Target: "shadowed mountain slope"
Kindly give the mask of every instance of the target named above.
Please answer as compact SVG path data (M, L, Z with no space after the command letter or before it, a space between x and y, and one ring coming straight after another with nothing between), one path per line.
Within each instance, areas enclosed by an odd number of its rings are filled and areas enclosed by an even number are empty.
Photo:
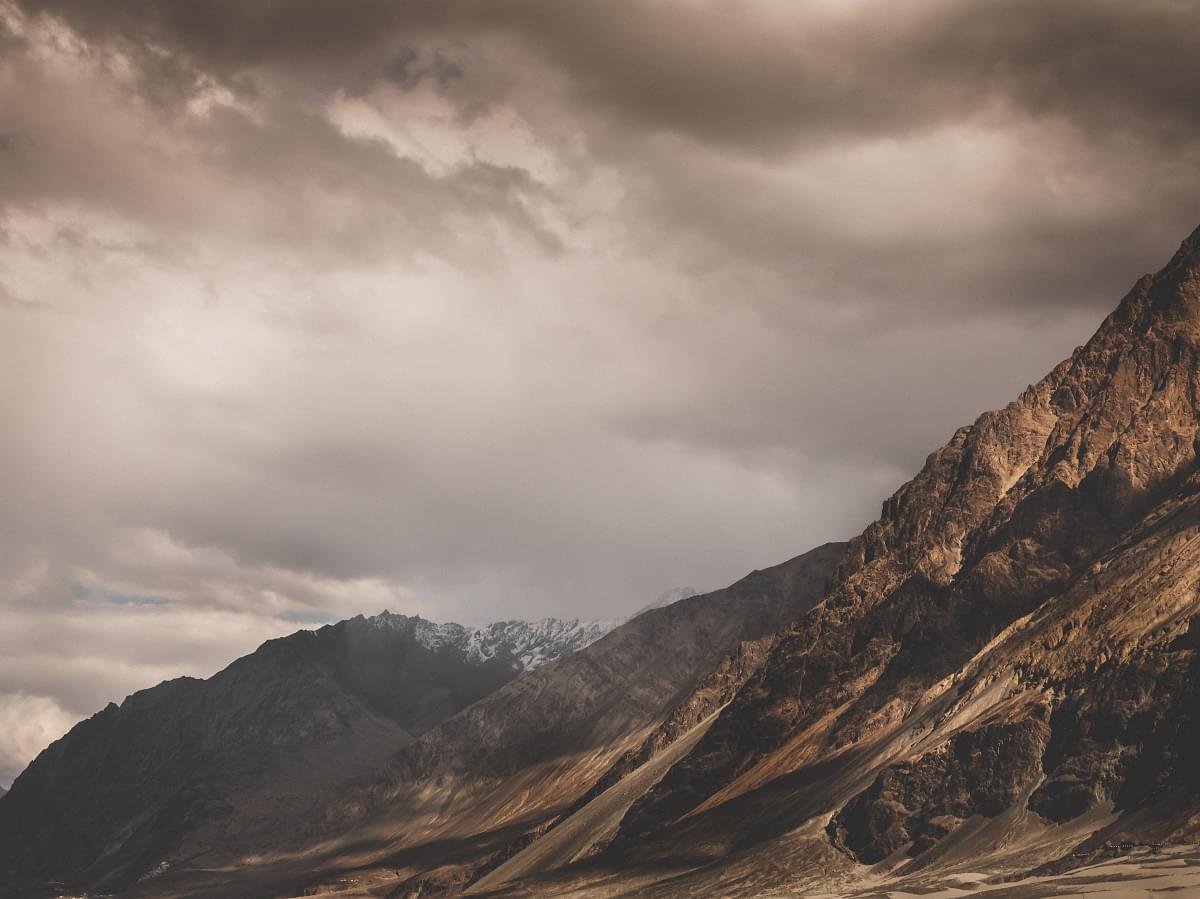
M139 895L244 896L297 893L365 867L388 879L423 878L445 867L456 877L476 878L550 825L626 752L637 748L743 643L764 638L820 600L846 545L828 544L773 568L755 572L730 587L645 611L586 648L528 672L460 712L400 751L372 775L361 777L320 815L280 821L268 840L227 841L218 855L197 860L171 855L172 869L141 888Z
M51 879L100 889L121 888L167 859L202 858L210 847L272 833L282 822L307 816L336 783L379 766L397 749L529 668L586 645L610 629L612 623L503 622L478 630L385 613L274 639L206 681L183 677L137 693L82 722L38 756L15 781L0 810L0 883L6 887Z

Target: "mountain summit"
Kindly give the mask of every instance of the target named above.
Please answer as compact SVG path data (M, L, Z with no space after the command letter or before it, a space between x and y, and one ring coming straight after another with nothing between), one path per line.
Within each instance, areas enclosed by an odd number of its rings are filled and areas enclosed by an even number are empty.
M579 650L603 636L621 623L620 619L593 621L565 620L549 617L533 622L510 620L496 622L481 628L469 628L455 623L437 624L415 616L396 615L386 610L379 615L364 620L371 626L412 634L413 639L425 648L434 651L449 649L477 665L493 660L504 661L518 671L531 670L546 662L565 654Z

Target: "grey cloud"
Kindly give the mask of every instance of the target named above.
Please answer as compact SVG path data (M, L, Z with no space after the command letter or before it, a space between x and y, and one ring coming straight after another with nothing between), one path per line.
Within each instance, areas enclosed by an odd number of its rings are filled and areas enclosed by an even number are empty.
M435 4L271 5L230 3L198 9L194 4L124 2L110 9L71 3L28 6L56 12L95 38L178 50L152 59L190 59L197 68L227 79L281 67L320 92L365 90L365 68L412 90L428 74L440 83L463 70L436 46L517 40L562 78L597 161L645 176L635 213L649 229L695 231L755 265L769 266L809 293L862 303L888 293L892 308L928 307L941 315L955 308L1095 304L1106 286L1136 277L1163 241L1187 228L1200 199L1195 118L1187 113L1200 71L1189 62L1200 47L1200 8L1190 3L1020 3L925 2L896 8L863 7L855 13L747 13L733 22L702 4L681 9L654 3L614 17L603 4ZM561 239L529 210L554 201L523 171L476 165L430 185L412 160L397 159L383 148L333 146L345 138L283 106L267 128L224 112L229 131L194 135L225 152L243 175L279 185L286 208L297 178L311 184L333 181L373 195L414 221L408 231L366 205L355 227L317 226L290 210L279 222L334 241L339 252L401 252L414 245L446 247L445 210L458 203L467 216L505 214L550 252L561 250ZM934 129L969 123L1000 133L1024 128L1026 166L997 174L989 190L926 213L922 196L911 196L914 214L904 226L846 235L834 220L841 197L819 199L777 190L769 177L748 179L730 153L763 154L873 140L904 142ZM462 113L502 101L529 110L547 99L527 85L508 84L498 96L496 77L454 80ZM980 228L953 219L976 203L1000 209L1005 217ZM1095 184L1070 187L1076 169L1093 172ZM685 142L654 143L659 133L683 134ZM489 62L491 77L512 57L502 54ZM708 142L707 161L685 141ZM1056 209L1048 191L1065 194ZM893 209L911 199L889 196ZM546 110L528 111L537 124Z
M627 3L618 17L605 2L556 3L545 0L386 3L372 0L341 4L228 2L219 4L125 0L100 6L68 0L24 0L24 10L60 14L86 34L179 51L199 65L230 74L261 66L301 66L311 73L340 77L414 36L473 38L514 35L568 75L582 98L607 106L652 131L669 127L702 139L747 146L895 133L973 114L993 100L1012 103L1037 116L1062 116L1096 132L1142 131L1164 141L1194 143L1197 125L1190 113L1200 76L1193 62L1200 39L1196 3L1165 0L1042 3L1035 0L931 0L887 7L870 3L805 11L695 4Z
M146 240L155 242L159 257L185 254L194 235L252 242L287 253L332 254L340 258L436 254L466 267L489 257L495 234L493 224L553 254L561 241L546 225L541 211L554 208L559 198L521 167L470 159L436 174L375 138L343 134L322 112L285 100L257 106L253 112L219 104L204 116L190 116L139 104L124 95L89 53L78 56L75 75L46 72L34 53L18 53L0 62L0 114L6 127L3 151L9 159L0 169L0 207L44 208L51 204L87 204L149 226ZM62 226L58 239L70 240L69 226Z
M432 79L439 86L444 88L453 81L461 79L464 75L463 67L458 63L450 59L440 50L436 50L429 54L423 54L418 48L403 46L395 53L385 66L382 73L383 77L395 83L403 89L411 91L420 85L427 78Z

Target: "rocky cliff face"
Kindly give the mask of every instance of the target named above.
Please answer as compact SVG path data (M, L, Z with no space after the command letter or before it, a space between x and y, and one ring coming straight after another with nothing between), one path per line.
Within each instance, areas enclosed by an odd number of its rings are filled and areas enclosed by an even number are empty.
M82 722L35 759L13 785L0 810L0 885L54 879L103 889L122 888L169 859L265 833L290 832L336 784L381 765L396 749L512 680L526 669L582 647L611 629L612 623L505 622L478 630L385 613L272 640L207 681L183 678L140 692Z
M1037 781L1041 758L1046 748L1048 730L1043 717L1034 716L1017 723L993 723L972 731L963 731L918 759L891 765L878 775L870 787L849 801L834 817L826 830L834 844L864 863L873 864L902 849L914 857L935 845L967 819L979 815L995 817L1019 800L1028 787Z

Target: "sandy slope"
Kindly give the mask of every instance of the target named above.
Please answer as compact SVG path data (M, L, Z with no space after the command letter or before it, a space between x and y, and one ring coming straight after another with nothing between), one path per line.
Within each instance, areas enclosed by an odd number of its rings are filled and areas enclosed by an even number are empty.
M1200 896L1200 856L1195 847L1182 847L1154 853L1144 852L1109 859L1059 875L1040 877L1027 877L1007 882L995 882L986 874L966 871L944 877L939 880L914 883L872 885L847 891L792 893L778 893L779 897L801 895L815 899L941 899L976 896L992 899L1048 899L1054 897L1098 896L1107 899L1147 899L1154 896L1188 898Z

